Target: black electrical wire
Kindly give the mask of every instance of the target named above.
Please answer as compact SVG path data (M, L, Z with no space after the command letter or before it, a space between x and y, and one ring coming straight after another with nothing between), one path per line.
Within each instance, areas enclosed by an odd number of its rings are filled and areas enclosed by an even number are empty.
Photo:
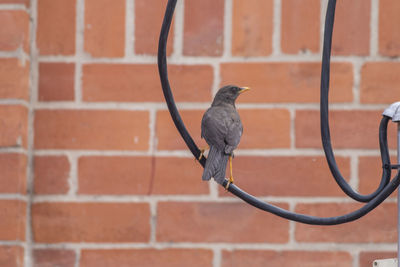
M181 117L175 103L171 90L168 78L167 66L166 51L166 46L169 32L177 0L169 0L167 5L159 39L158 54L158 67L163 91L170 114L176 127L190 150L194 156L198 159L201 153L197 146L188 132L185 126L182 121ZM204 168L206 160L206 158L202 157L199 162Z
M379 192L376 197L359 209L341 216L331 217L326 217L324 218L294 213L264 202L245 192L233 184L229 185L229 191L251 205L260 209L290 220L313 225L335 225L350 222L358 219L370 212L380 204L393 192L397 189L400 183L400 176L398 172L396 177ZM391 118L384 116L381 121L379 130L380 140L380 144L382 155L382 163L384 167L386 163L390 161L387 145L387 125ZM390 167L383 169L390 173ZM222 186L226 186L227 183L226 179Z
M307 224L318 225L335 225L354 221L368 213L384 201L400 184L400 176L398 172L395 178L389 182L391 171L389 153L387 142L387 128L390 117L383 116L379 129L379 140L383 170L382 181L377 191L367 197L356 194L340 176L335 178L340 186L352 197L362 201L370 201L359 209L344 215L340 216L324 218L294 213L262 201L247 193L242 190L234 184L230 184L228 188L230 192L256 208L272 213L283 218ZM166 46L170 27L177 0L169 0L167 6L162 26L159 40L158 57L158 65L161 83L165 99L170 113L176 127L195 158L199 158L200 152L187 130L181 118L173 97L168 79L166 52ZM328 114L328 107L327 103L328 99L329 83L329 69L334 15L336 0L330 0L328 6L325 27L323 58L321 77L321 109L321 113L324 112L324 116L320 116L325 119ZM334 169L336 164L330 143L329 126L329 121L325 120L321 125L323 144L331 170ZM199 163L204 167L206 159L203 156ZM222 186L226 186L227 182L226 179Z
M329 91L330 69L330 62L332 38L336 3L336 0L329 1L325 24L324 41L322 64L321 77L320 108L321 135L324 152L331 172L337 183L344 192L350 197L357 201L364 202L368 202L378 195L389 182L390 180L390 172L383 169L381 181L376 191L368 195L362 195L354 191L349 185L340 172L336 162L331 143L329 124Z

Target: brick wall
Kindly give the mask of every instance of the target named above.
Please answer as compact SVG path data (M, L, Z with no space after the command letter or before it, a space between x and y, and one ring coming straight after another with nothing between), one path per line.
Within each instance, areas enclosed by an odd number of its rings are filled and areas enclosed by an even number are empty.
M166 0L0 0L0 210L0 266L14 267L175 266L227 267L232 266L337 266L360 267L371 266L372 259L394 257L396 248L396 205L393 197L365 217L350 224L327 227L309 226L290 222L260 211L239 201L213 183L201 182L201 166L190 155L172 123L163 100L156 65L157 39ZM319 216L340 215L361 207L342 193L331 177L321 149L319 133L319 80L323 21L327 0L179 0L168 46L170 80L185 123L198 144L205 145L200 138L200 121L214 94L221 85L232 83L253 88L237 100L245 131L234 161L234 177L239 186L262 199L292 211ZM338 2L333 48L331 106L332 139L341 171L353 187L363 193L370 193L377 187L381 169L378 148L378 128L381 112L391 103L399 100L400 54L400 2L396 0L342 0ZM395 156L395 127L390 125L390 145Z

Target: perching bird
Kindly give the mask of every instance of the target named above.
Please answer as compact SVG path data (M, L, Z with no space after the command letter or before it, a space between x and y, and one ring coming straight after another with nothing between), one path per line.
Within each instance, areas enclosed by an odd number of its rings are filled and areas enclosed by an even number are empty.
M233 183L232 166L232 158L234 149L238 146L243 130L242 124L238 113L235 106L235 101L240 94L250 89L246 87L238 87L233 85L229 85L219 89L212 103L211 107L207 110L203 116L201 126L201 137L205 139L210 149L202 177L202 180L210 180L212 176L219 184L222 184L225 178L226 166L229 159L230 166L230 175L228 183L225 188L228 188L230 183ZM202 149L199 159L200 161L205 149Z

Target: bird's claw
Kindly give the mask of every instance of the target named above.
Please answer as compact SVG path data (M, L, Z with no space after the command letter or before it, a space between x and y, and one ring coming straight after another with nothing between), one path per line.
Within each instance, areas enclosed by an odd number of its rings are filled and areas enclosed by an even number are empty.
M209 150L209 147L205 147L205 148L200 149L200 154L198 158L198 162L199 161L204 157L204 153L208 148Z
M231 183L232 185L234 183L234 181L233 177L230 177L225 187L226 192L227 191Z
M200 161L204 156L205 149L201 149L200 152L200 156L199 154L198 160Z

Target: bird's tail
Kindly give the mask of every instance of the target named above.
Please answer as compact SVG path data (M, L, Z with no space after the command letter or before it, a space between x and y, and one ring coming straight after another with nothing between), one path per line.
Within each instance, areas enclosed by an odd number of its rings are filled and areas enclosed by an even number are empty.
M216 148L217 147L211 146L210 149L205 166L202 177L202 180L210 180L212 176L218 182L216 183L222 184L225 178L226 168L227 163L229 158L230 157L223 152L225 151L221 151Z

